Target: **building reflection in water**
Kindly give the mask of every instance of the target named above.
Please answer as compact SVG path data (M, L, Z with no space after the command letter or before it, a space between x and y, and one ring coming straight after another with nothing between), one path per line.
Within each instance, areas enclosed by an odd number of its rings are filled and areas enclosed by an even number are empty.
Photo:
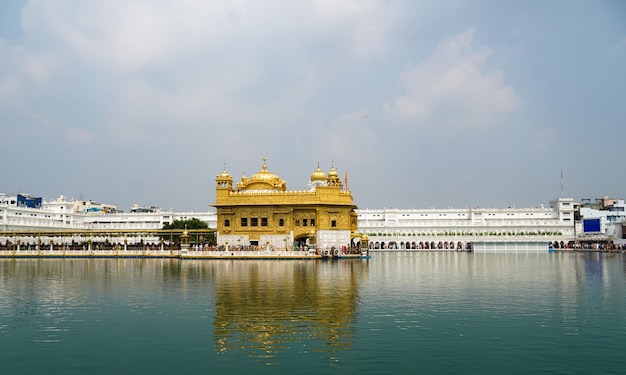
M367 272L367 261L358 260L340 261L292 261L243 260L239 261L218 261L204 262L201 267L210 267L214 276L216 312L214 327L215 349L219 354L237 350L246 352L250 356L269 363L283 351L297 352L322 351L332 354L349 348L358 306L358 287Z

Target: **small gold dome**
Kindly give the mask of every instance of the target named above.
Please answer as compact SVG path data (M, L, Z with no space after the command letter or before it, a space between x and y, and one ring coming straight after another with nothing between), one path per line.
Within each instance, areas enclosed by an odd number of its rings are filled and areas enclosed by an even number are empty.
M318 162L318 166L317 168L312 174L310 178L310 181L325 181L326 179L326 175L320 168Z
M225 164L222 173L217 177L223 180L232 180L232 176L228 173L226 169L226 165Z
M338 173L334 166L332 166L330 171L328 173L328 178L331 179L338 179Z

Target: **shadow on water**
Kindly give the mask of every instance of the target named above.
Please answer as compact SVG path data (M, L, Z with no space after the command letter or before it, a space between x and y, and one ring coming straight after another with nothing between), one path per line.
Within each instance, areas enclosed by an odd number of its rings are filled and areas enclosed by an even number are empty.
M127 368L164 372L168 366L140 360L159 352L164 359L170 356L187 359L199 369L215 366L239 366L248 360L265 365L297 366L296 358L305 356L319 365L320 360L331 364L352 347L354 327L359 300L359 285L368 275L368 262L361 260L334 261L286 260L276 261L244 260L95 259L9 259L0 261L0 319L0 346L12 336L13 359L7 369L29 368L22 360L34 354L43 360L55 363L78 349L84 353L79 357L72 357L72 364L78 368L89 367L113 371L125 362L112 360L128 351L133 353L133 361L126 363ZM68 368L47 364L51 374ZM32 347L35 343L45 343L58 346ZM212 355L204 352L212 346Z
M274 262L249 260L212 262L200 261L182 262L183 275L187 272L212 275L215 288L215 319L213 325L214 348L217 353L225 355L231 352L244 352L248 356L268 365L279 364L281 354L314 352L325 353L332 359L340 352L347 350L352 344L352 335L359 297L359 284L367 275L367 261L339 261L335 262L305 261L282 261Z
M0 269L0 374L78 374L143 373L156 374L216 372L255 373L398 373L494 374L553 373L620 373L623 369L623 338L626 333L626 256L619 254L575 253L515 254L427 253L378 253L369 260L325 261L299 260L264 261L255 260L87 259L1 259Z

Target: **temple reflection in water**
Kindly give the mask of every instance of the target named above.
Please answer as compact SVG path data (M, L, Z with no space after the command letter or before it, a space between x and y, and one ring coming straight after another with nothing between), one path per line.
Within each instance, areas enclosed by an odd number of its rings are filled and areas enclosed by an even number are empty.
M281 351L324 351L332 353L350 348L359 295L359 283L366 278L368 263L360 260L318 262L314 261L281 261L277 262L243 260L237 261L183 263L183 274L187 267L201 267L205 272L209 266L215 285L215 309L214 333L215 349L219 354L235 350L245 351L251 356L266 361L278 356Z

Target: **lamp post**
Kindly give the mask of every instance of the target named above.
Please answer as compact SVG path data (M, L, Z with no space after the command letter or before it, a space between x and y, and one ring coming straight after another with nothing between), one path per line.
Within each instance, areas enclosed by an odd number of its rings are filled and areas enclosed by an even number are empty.
M182 234L181 239L181 252L182 254L186 254L189 248L189 234L187 230L186 225L185 228Z

